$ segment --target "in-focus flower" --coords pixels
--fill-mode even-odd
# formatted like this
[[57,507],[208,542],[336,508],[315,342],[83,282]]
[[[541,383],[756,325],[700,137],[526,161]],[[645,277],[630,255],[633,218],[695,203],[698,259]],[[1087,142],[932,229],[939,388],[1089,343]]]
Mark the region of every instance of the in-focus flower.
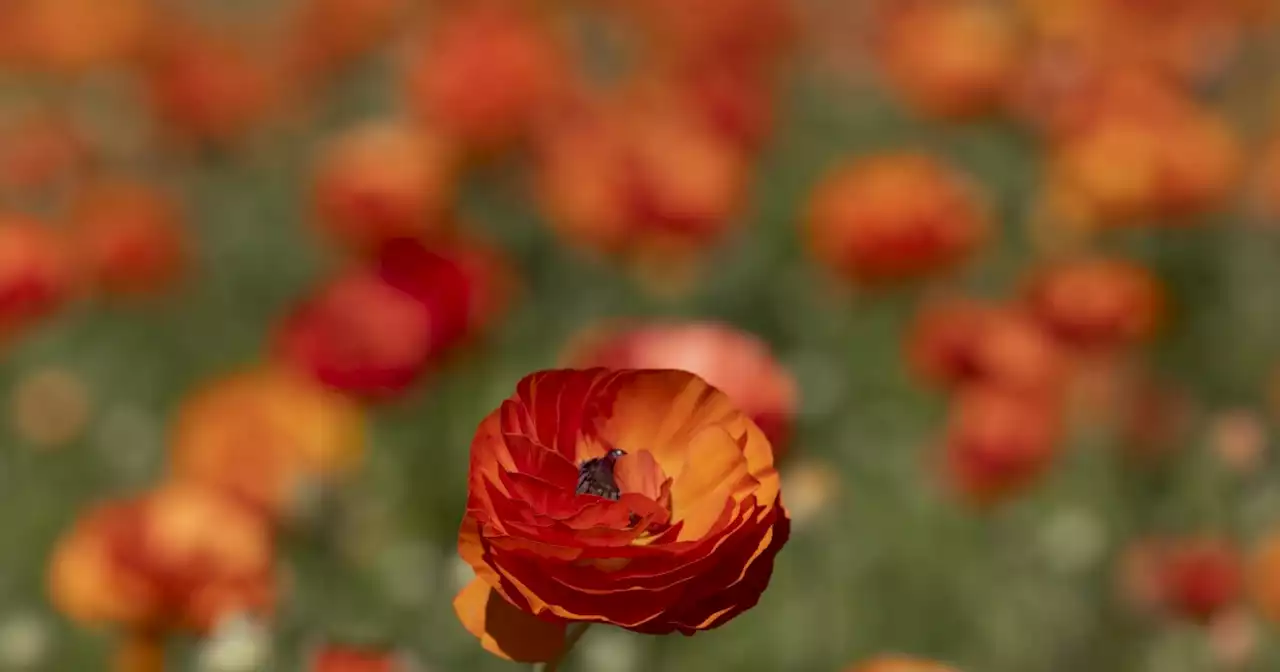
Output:
[[943,271],[969,258],[986,238],[990,227],[986,207],[973,186],[960,174],[931,156],[911,152],[869,157],[837,168],[817,186],[808,204],[806,221],[810,246],[815,256],[839,275],[854,281],[875,283],[908,280]]
[[909,0],[888,4],[882,24],[879,45],[883,66],[892,86],[914,108],[927,115],[945,118],[967,118],[993,111],[1001,104],[1019,65],[1019,46],[1011,18],[1006,11],[981,1],[939,2]]
[[954,401],[944,441],[944,474],[949,484],[963,499],[976,506],[985,508],[1002,502],[1034,485],[1047,470],[1056,456],[1061,430],[1060,410],[1055,404],[1041,399],[988,388],[965,389]]
[[592,369],[548,371],[533,374],[520,381],[515,394],[483,421],[473,442],[468,506],[459,537],[459,551],[478,577],[458,595],[454,605],[462,622],[493,653],[520,661],[548,660],[559,655],[565,628],[569,622],[609,623],[642,633],[693,633],[722,625],[757,603],[771,576],[775,556],[787,539],[791,523],[780,502],[778,480],[767,438],[727,397],[692,374],[674,371]]
[[41,223],[21,216],[0,214],[0,335],[7,335],[48,315],[65,303],[74,289],[75,279],[70,252],[63,236]]
[[266,521],[250,509],[212,489],[173,482],[139,497],[100,504],[82,517],[56,545],[49,569],[49,588],[54,605],[71,619],[87,624],[113,625],[136,631],[187,630],[206,633],[222,618],[237,613],[270,609],[274,599],[272,534]]
[[398,651],[377,647],[348,645],[337,643],[321,644],[313,653],[306,672],[417,672],[418,668],[410,663],[406,655]]
[[302,489],[316,482],[342,477],[359,462],[365,447],[363,416],[355,403],[306,379],[272,367],[261,367],[241,372],[216,381],[192,395],[182,404],[174,427],[171,448],[171,471],[179,478],[215,486],[277,519],[291,515]]
[[1026,291],[1028,309],[1054,337],[1068,346],[1089,351],[1111,350],[1145,341],[1153,335],[1164,314],[1165,296],[1161,283],[1149,270],[1137,264],[1119,258],[1087,257],[1051,264],[1035,273]]
[[793,376],[774,357],[767,344],[755,336],[725,324],[695,322],[683,324],[656,324],[632,328],[598,329],[587,332],[569,351],[568,361],[571,366],[580,368],[601,367],[616,369],[675,369],[694,373],[729,396],[742,412],[748,415],[765,434],[773,447],[775,463],[785,455],[792,422],[798,406],[798,388]]
[[956,672],[952,667],[936,662],[923,659],[900,656],[885,656],[868,661],[850,668],[848,672]]
[[976,384],[1026,394],[1045,396],[1057,392],[1064,381],[1066,367],[1061,349],[1031,315],[1014,307],[996,305],[974,300],[950,299],[928,305],[921,311],[907,340],[907,359],[919,377],[935,385],[951,390]]
[[376,250],[378,245],[395,238],[420,236],[435,232],[442,227],[453,197],[455,172],[447,151],[440,139],[411,125],[389,120],[366,123],[335,138],[320,157],[314,188],[316,222],[323,231],[345,245],[360,251]]
[[540,158],[536,187],[550,224],[570,243],[592,251],[668,262],[693,256],[699,251],[726,238],[742,201],[747,176],[745,158],[737,145],[713,129],[690,107],[668,105],[642,94],[587,106],[570,112],[540,135]]
[[522,138],[543,111],[558,97],[568,78],[568,63],[557,38],[540,17],[517,10],[512,3],[481,2],[444,9],[410,65],[407,91],[412,105],[432,128],[472,149],[489,150]]
[[187,259],[186,242],[179,205],[167,193],[155,187],[136,182],[117,180],[99,182],[78,196],[70,215],[74,229],[74,240],[86,273],[97,287],[109,293],[132,294],[149,293],[165,289],[179,278]]

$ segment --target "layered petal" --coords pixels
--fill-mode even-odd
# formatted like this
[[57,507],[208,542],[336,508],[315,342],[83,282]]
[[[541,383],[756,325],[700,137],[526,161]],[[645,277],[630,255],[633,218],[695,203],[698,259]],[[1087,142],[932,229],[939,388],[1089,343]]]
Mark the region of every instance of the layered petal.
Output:
[[[588,621],[610,623],[645,633],[693,632],[721,625],[755,604],[768,582],[776,554],[788,538],[790,523],[781,504],[772,448],[760,429],[724,394],[693,374],[681,371],[589,369],[538,372],[521,380],[514,395],[482,422],[473,441],[468,508],[459,537],[459,553],[475,570],[489,597],[474,585],[459,596],[459,616],[490,650],[515,658],[482,624],[480,600],[501,600],[497,608],[513,609],[538,622]],[[604,479],[618,494],[606,498],[580,487],[584,479]]]

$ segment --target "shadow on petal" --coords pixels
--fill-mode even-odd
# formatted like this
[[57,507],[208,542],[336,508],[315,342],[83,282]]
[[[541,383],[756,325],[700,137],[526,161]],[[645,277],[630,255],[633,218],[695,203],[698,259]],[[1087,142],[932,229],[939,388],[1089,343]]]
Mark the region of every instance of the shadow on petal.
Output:
[[533,663],[550,661],[560,653],[564,645],[565,623],[544,621],[513,606],[481,579],[475,579],[458,594],[454,601],[455,611],[466,629],[480,639],[484,648],[494,654],[513,661]]

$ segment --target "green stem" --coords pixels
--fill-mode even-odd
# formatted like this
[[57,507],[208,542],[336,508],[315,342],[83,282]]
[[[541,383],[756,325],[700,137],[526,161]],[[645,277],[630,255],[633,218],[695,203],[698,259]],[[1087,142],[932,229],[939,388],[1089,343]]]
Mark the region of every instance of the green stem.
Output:
[[572,625],[568,628],[563,648],[556,658],[550,661],[543,663],[535,664],[533,668],[535,672],[556,672],[560,669],[560,665],[566,660],[572,650],[585,633],[592,623],[588,622],[583,622]]

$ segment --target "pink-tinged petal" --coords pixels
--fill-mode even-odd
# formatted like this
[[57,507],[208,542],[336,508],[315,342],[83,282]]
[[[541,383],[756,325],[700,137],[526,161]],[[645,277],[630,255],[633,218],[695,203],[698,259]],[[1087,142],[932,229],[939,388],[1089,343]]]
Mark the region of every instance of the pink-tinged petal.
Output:
[[485,649],[505,659],[528,663],[546,662],[555,659],[564,647],[565,622],[540,619],[511,605],[484,580],[477,578],[462,590],[454,600],[455,610],[464,627],[480,640]]

